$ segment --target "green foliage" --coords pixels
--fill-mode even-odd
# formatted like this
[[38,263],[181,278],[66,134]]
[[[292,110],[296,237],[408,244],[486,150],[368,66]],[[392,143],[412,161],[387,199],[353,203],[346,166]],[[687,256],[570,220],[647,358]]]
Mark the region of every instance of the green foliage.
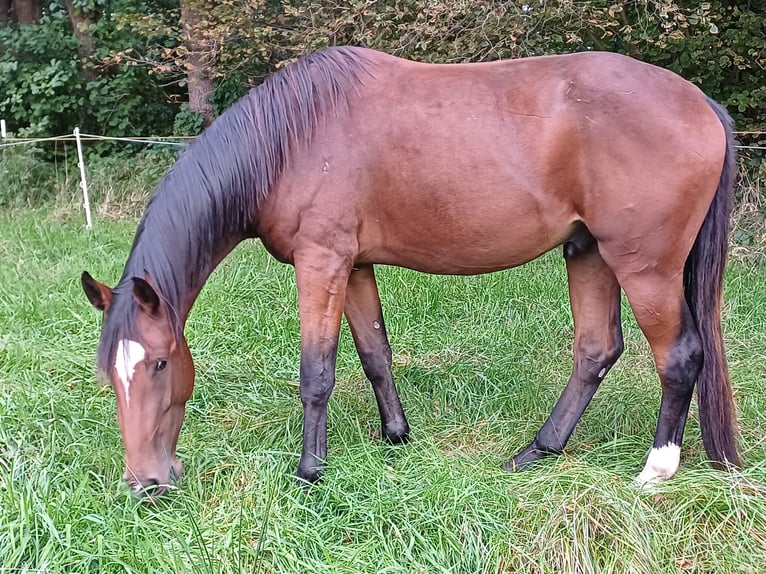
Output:
[[0,27],[0,85],[4,87],[0,92],[0,116],[8,121],[9,127],[16,135],[33,136],[45,136],[69,133],[79,119],[86,98],[76,60],[76,39],[72,36],[68,21],[59,14],[44,18],[40,25],[15,28]]
[[566,0],[515,2],[492,0],[479,4],[465,0],[383,0],[376,2],[357,0],[345,3],[311,0],[285,4],[292,26],[284,33],[296,52],[308,52],[332,44],[357,44],[424,61],[445,62],[481,61],[596,49],[618,51],[675,71],[698,85],[712,97],[724,103],[735,117],[740,130],[766,130],[766,86],[763,81],[763,71],[766,67],[765,7],[759,10],[753,2],[683,2],[644,0],[616,3],[611,0]]
[[[0,209],[17,209],[44,206],[61,214],[71,214],[79,219],[82,214],[82,194],[75,142],[60,142],[12,147],[0,151]],[[176,158],[179,148],[167,146],[141,146],[137,151],[126,144],[119,144],[118,152],[102,155],[91,153],[86,156],[86,172],[92,208],[100,217],[113,217],[136,216],[141,213],[150,194]]]
[[[478,61],[595,49],[619,51],[678,72],[730,109],[740,130],[763,130],[765,125],[766,87],[762,79],[766,63],[765,8],[757,2],[638,0],[617,3],[612,0],[490,1],[479,3],[466,0],[395,0],[335,2],[320,0],[228,0],[220,2],[185,0],[184,5],[200,13],[194,40],[202,49],[207,74],[216,84],[209,97],[218,114],[264,76],[293,58],[328,45],[353,44],[379,49],[405,57],[434,62]],[[187,47],[180,22],[180,2],[167,0],[76,0],[74,4],[87,16],[87,32],[93,40],[99,79],[85,83],[77,40],[62,1],[53,2],[40,25],[23,27],[0,27],[0,83],[5,89],[0,96],[0,111],[17,135],[50,135],[69,131],[73,126],[110,135],[192,133],[200,126],[181,105],[186,99]]]
[[173,129],[173,135],[178,136],[193,136],[199,134],[202,130],[204,126],[204,119],[202,114],[194,112],[190,110],[188,104],[184,103],[175,117]]
[[95,133],[113,136],[122,136],[135,135],[144,136],[168,134],[173,121],[174,111],[167,103],[163,92],[152,80],[145,70],[133,68],[127,68],[119,73],[101,77],[94,81],[86,84],[87,101],[90,114],[89,121]]
[[[418,60],[437,62],[479,61],[596,49],[619,51],[673,70],[700,86],[707,94],[726,105],[735,118],[738,131],[766,131],[766,84],[762,81],[766,66],[766,7],[756,2],[641,0],[617,3],[610,0],[530,0],[525,2],[450,0],[354,0],[342,3],[323,0],[231,0],[211,3],[207,0],[187,0],[189,7],[208,8],[198,25],[210,77],[216,82],[209,99],[219,114],[267,74],[305,53],[336,44],[362,45]],[[15,136],[47,136],[68,133],[77,125],[85,132],[109,135],[193,135],[202,130],[202,118],[188,109],[185,80],[187,50],[179,20],[180,2],[168,0],[75,0],[75,5],[87,13],[87,31],[93,40],[98,73],[95,80],[86,82],[76,36],[62,2],[53,1],[39,25],[18,27],[0,26],[0,113]],[[764,170],[763,152],[744,153],[748,181],[757,182]],[[89,152],[108,155],[132,153],[135,148],[101,143],[89,146]],[[58,192],[32,193],[20,185],[18,202],[24,204],[36,198],[53,197]],[[742,135],[741,143],[766,145],[765,135]],[[9,188],[4,189],[2,204],[8,204]]]
[[[16,136],[48,136],[69,133],[78,125],[82,131],[115,136],[163,134],[170,133],[174,111],[167,103],[163,90],[148,73],[147,69],[112,66],[105,68],[95,81],[86,83],[77,50],[78,42],[67,15],[60,10],[54,10],[36,26],[0,27],[0,83],[4,88],[0,95],[0,117],[5,119]],[[110,17],[104,16],[89,30],[99,47],[96,54],[107,55],[109,51],[132,41],[130,35],[116,30]]]
[[[186,0],[182,3],[188,9],[201,14],[199,24],[194,34],[194,40],[206,65],[206,74],[216,82],[216,88],[209,98],[219,114],[247,91],[253,78],[262,78],[274,68],[269,64],[275,35],[274,28],[281,20],[281,3],[273,0],[229,0],[221,2],[211,2],[207,0]],[[147,12],[140,4],[115,16],[117,28],[137,39],[134,45],[110,52],[107,61],[145,69],[167,84],[183,90],[187,80],[189,47],[184,43],[184,32],[180,20],[179,3],[175,3],[174,10]],[[176,107],[177,112],[182,116],[176,123],[176,132],[181,125],[186,130],[190,125],[187,109]]]
[[747,9],[748,2],[740,3],[714,1],[699,3],[688,2],[689,8],[674,7],[674,12],[668,12],[656,25],[670,26],[671,32],[659,35],[651,30],[638,37],[615,37],[615,47],[621,51],[674,71],[696,84],[711,97],[726,106],[737,121],[739,130],[766,130],[766,85],[762,79],[766,66],[766,38],[764,26],[766,19],[766,8],[759,13],[753,8]]

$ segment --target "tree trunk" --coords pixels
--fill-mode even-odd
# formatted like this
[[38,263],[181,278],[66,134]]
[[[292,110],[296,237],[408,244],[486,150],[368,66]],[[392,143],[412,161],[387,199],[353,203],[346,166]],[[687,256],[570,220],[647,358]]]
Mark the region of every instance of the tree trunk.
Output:
[[95,81],[99,75],[96,67],[95,48],[95,42],[91,32],[93,21],[90,15],[78,8],[73,6],[73,0],[65,0],[65,4],[68,12],[73,30],[78,40],[77,52],[81,62],[82,71],[86,81],[89,82]]
[[212,93],[214,86],[210,74],[210,68],[212,57],[212,48],[205,38],[204,31],[200,27],[200,23],[210,11],[211,7],[206,0],[181,0],[181,23],[184,35],[184,42],[187,52],[185,65],[187,77],[189,98],[189,110],[201,114],[205,127],[212,123],[214,116],[212,104],[208,100],[208,96]]
[[0,26],[8,25],[11,21],[11,16],[10,12],[11,6],[11,0],[0,0]]
[[35,24],[39,22],[42,17],[42,4],[41,0],[13,0],[13,7],[16,20],[19,24]]

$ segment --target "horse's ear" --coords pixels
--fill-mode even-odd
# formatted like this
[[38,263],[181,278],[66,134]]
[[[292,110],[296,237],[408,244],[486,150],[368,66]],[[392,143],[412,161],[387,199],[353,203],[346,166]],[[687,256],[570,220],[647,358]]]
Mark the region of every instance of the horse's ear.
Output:
[[107,286],[97,281],[85,270],[81,276],[81,281],[84,292],[92,305],[97,309],[106,312],[111,304],[112,296],[112,290]]
[[147,313],[152,316],[157,316],[160,306],[160,299],[158,294],[147,280],[137,277],[133,277],[133,294],[134,298],[141,308]]

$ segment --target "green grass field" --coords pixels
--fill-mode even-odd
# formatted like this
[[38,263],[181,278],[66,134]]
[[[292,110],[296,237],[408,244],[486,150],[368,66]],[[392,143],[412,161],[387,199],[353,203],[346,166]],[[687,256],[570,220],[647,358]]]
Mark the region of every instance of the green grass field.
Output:
[[377,409],[356,357],[347,328],[342,331],[337,384],[329,410],[329,466],[321,484],[304,489],[293,477],[300,447],[301,410],[298,393],[299,337],[293,269],[274,262],[256,242],[243,243],[212,276],[193,310],[186,332],[199,373],[178,447],[187,472],[175,490],[154,504],[133,500],[121,482],[123,453],[112,390],[98,386],[93,369],[101,319],[80,290],[79,275],[86,268],[98,279],[114,285],[126,260],[136,221],[97,221],[95,230],[85,231],[79,219],[54,218],[49,211],[21,210],[0,215],[0,572],[307,572],[472,573],[476,572],[761,573],[766,569],[766,270],[753,263],[731,264],[726,283],[725,332],[740,418],[745,468],[732,474],[710,470],[702,449],[696,410],[693,406],[678,476],[651,492],[632,486],[652,442],[660,391],[648,348],[626,306],[624,312],[626,351],[599,391],[561,458],[544,461],[533,471],[509,475],[501,464],[534,436],[564,385],[570,371],[572,330],[563,260],[558,252],[510,272],[471,278],[426,276],[394,268],[379,269],[378,278],[394,356],[394,372],[413,431],[409,445],[393,447],[380,444]]

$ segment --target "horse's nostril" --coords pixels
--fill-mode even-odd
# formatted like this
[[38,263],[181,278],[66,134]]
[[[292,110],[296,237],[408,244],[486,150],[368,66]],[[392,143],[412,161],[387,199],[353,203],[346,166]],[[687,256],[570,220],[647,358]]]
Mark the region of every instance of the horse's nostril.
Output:
[[128,484],[133,495],[139,498],[160,496],[167,491],[169,485],[161,485],[156,479],[149,479],[142,483],[136,480],[129,480]]
[[136,480],[128,480],[127,483],[130,489],[132,495],[139,498],[142,498],[147,495],[142,484]]
[[129,467],[123,476],[133,496],[140,498],[153,498],[161,495],[172,489],[172,483],[178,480],[181,476],[183,468],[179,459],[173,458],[170,463],[166,475],[161,468],[155,475],[159,474],[161,478],[152,478],[150,473],[148,478],[146,474],[137,472]]

